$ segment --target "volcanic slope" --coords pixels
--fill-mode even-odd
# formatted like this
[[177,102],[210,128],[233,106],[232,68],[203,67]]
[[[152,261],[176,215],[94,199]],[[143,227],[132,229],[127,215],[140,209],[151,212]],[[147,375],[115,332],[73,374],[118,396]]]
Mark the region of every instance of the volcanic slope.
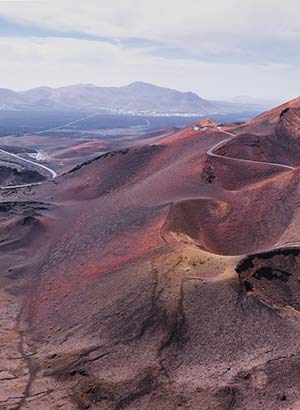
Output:
[[[296,153],[287,150],[268,161],[264,149],[258,158],[253,151],[246,162],[241,154],[247,150],[247,139],[241,137],[246,128],[251,137],[259,135],[259,119],[240,126],[222,127],[210,121],[201,122],[168,136],[153,139],[151,144],[104,154],[78,166],[62,176],[34,187],[2,192],[0,211],[1,314],[0,409],[117,409],[262,410],[297,409],[300,405],[299,351],[300,323],[300,284],[298,275],[300,264],[299,229],[300,179]],[[279,140],[284,138],[290,146],[297,140],[297,128],[300,124],[299,107],[284,107],[264,138]],[[280,158],[285,158],[285,167],[280,165]],[[256,133],[251,134],[254,121]]]
[[262,161],[275,162],[295,166],[300,166],[300,140],[299,136],[300,128],[300,98],[296,98],[288,103],[262,114],[250,121],[230,130],[237,135],[237,138],[226,144],[218,151],[221,155],[232,156],[237,156],[238,158],[253,159]]

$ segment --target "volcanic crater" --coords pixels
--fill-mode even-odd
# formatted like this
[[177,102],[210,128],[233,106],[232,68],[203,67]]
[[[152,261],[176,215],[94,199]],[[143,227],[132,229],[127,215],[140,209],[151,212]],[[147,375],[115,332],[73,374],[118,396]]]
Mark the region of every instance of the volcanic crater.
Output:
[[209,410],[268,410],[297,409],[300,405],[299,350],[300,324],[300,289],[299,274],[300,252],[300,215],[299,158],[300,100],[298,99],[243,124],[221,125],[211,121],[202,121],[169,135],[149,137],[147,144],[102,155],[42,184],[11,190],[1,189],[0,218],[0,262],[1,266],[0,339],[0,409],[67,409],[162,410],[166,409]]

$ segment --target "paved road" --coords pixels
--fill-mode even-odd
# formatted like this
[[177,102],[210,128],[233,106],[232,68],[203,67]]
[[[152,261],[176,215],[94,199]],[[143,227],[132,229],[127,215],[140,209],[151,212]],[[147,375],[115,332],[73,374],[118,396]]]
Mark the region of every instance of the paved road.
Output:
[[250,160],[239,158],[238,158],[216,154],[215,151],[227,143],[227,142],[236,137],[236,135],[229,132],[225,131],[219,129],[218,132],[226,134],[232,137],[231,139],[225,139],[218,143],[212,147],[207,151],[207,155],[224,159],[225,160],[235,161],[249,163],[254,163],[259,164],[270,165],[279,167],[284,168],[288,170],[292,170],[296,168],[294,167],[278,163],[262,161]]
[[[51,174],[51,177],[52,179],[57,177],[57,173],[53,170],[50,168],[46,166],[32,161],[24,158],[16,154],[11,153],[2,149],[0,149],[0,153],[2,153],[6,155],[12,156],[12,157],[27,163],[29,163],[36,166],[41,168],[47,171]],[[41,182],[37,183],[33,183],[25,184],[10,186],[1,186],[0,189],[13,189],[26,187],[30,186],[37,185],[41,184]]]
[[[291,170],[295,169],[295,167],[277,163],[261,161],[251,160],[219,155],[214,152],[226,143],[231,140],[227,138],[218,143],[212,147],[207,151],[207,155],[220,158],[226,160],[250,163],[254,163],[275,166]],[[11,156],[16,158],[20,160],[34,165],[48,171],[51,175],[52,180],[57,177],[57,173],[50,168],[46,166],[32,161],[19,156],[18,154],[14,154],[4,150],[0,148],[0,152]],[[68,123],[61,126],[34,133],[35,134],[40,134],[44,132],[47,132],[66,127],[95,116],[99,114],[92,114],[88,116]],[[32,183],[19,185],[9,186],[0,186],[0,189],[13,189],[26,187],[33,186],[41,184],[41,182],[37,183]],[[236,135],[226,131],[218,129],[220,133],[226,134],[232,137],[232,139],[236,137]]]
[[[37,132],[24,134],[23,136],[38,135],[46,132],[50,132],[56,130],[68,127],[77,123],[99,115],[98,113],[94,113],[87,116],[70,122],[66,124]],[[30,160],[24,158],[16,154],[11,153],[2,149],[0,149],[0,153],[5,153],[3,154],[9,155],[20,160],[34,165],[43,169],[47,171],[51,174],[51,178],[53,179],[57,177],[57,173],[52,169],[46,166]],[[43,182],[39,182],[37,183],[31,183],[18,185],[8,186],[0,186],[1,191],[2,190],[14,189],[33,186],[39,185]],[[10,135],[7,137],[12,137],[16,135]]]
[[[226,134],[232,137],[231,139],[225,139],[218,143],[212,147],[207,151],[207,155],[224,159],[226,160],[244,162],[249,163],[253,163],[269,165],[280,167],[289,170],[295,169],[295,167],[277,163],[261,161],[249,160],[231,157],[223,156],[215,153],[214,151],[221,147],[226,143],[236,137],[236,135],[232,133],[219,129],[217,130],[220,132]],[[263,252],[272,251],[277,249],[288,248],[294,248],[298,249],[299,247],[300,241],[290,241],[283,243],[279,242],[269,249],[263,249],[256,252]],[[241,256],[240,254],[236,256]]]
[[27,163],[29,163],[41,168],[44,169],[50,173],[52,178],[56,178],[57,177],[57,173],[53,170],[50,168],[46,166],[35,162],[24,158],[16,154],[11,153],[2,149],[0,149],[0,152],[11,156]]

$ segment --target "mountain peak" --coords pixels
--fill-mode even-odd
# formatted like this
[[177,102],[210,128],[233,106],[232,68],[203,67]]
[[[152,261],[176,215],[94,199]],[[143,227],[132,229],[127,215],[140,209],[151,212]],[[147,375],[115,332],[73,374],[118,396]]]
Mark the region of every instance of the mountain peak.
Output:
[[[84,83],[55,88],[41,87],[21,92],[14,93],[8,90],[0,90],[0,106],[4,106],[8,110],[40,110],[41,106],[45,110],[90,110],[94,111],[100,108],[108,112],[133,114],[137,112],[150,115],[165,114],[169,115],[174,114],[180,114],[196,116],[208,116],[208,115],[245,112],[250,111],[247,105],[229,104],[225,102],[220,103],[206,100],[191,91],[185,92],[140,81],[136,81],[128,85],[119,87],[103,87],[88,83]],[[263,111],[259,109],[255,112]]]
[[150,83],[139,81],[135,81],[137,82],[133,82],[128,85],[127,88],[163,88],[161,87]]

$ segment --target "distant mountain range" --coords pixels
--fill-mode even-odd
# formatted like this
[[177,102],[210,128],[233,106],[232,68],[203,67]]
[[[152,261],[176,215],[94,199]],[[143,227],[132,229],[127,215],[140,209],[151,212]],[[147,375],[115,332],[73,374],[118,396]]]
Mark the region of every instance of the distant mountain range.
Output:
[[234,102],[218,101],[210,101],[202,98],[192,92],[183,92],[142,82],[135,82],[123,87],[100,87],[90,84],[81,84],[57,88],[43,87],[35,88],[27,91],[17,92],[7,89],[0,89],[0,109],[7,111],[52,111],[56,110],[73,111],[100,111],[112,113],[139,115],[143,114],[152,115],[187,115],[194,116],[251,112],[260,112],[270,107],[263,104],[241,101]]

